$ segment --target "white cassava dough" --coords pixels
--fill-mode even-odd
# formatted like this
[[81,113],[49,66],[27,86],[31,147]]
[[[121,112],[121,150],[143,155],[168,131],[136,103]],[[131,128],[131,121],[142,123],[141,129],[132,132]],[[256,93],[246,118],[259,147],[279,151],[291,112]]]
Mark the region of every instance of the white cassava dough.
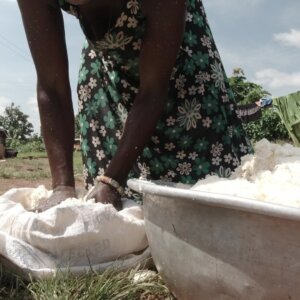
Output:
[[280,145],[271,143],[264,139],[254,145],[255,155],[247,155],[242,158],[242,163],[231,176],[227,179],[209,175],[206,179],[198,181],[192,188],[193,190],[218,193],[226,194],[253,199],[275,203],[288,206],[300,207],[300,149],[288,144]]
[[[48,190],[42,185],[34,189],[30,188],[24,188],[14,189],[13,191],[15,194],[17,199],[21,200],[20,204],[28,211],[36,211],[38,208],[43,206],[51,196],[53,192],[52,190]],[[69,198],[59,204],[61,206],[66,206],[81,205],[85,203],[88,204],[95,203],[94,199],[87,200],[87,197],[83,195],[83,191],[77,191],[78,198]]]

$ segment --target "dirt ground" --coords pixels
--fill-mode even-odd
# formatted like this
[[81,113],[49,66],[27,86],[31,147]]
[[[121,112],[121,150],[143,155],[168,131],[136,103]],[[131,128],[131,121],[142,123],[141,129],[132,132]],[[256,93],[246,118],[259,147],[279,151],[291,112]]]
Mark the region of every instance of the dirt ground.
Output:
[[[33,181],[32,180],[20,179],[6,179],[0,178],[0,195],[1,195],[10,189],[15,188],[33,187],[34,188],[38,187],[40,185],[44,185],[47,189],[51,189],[51,179],[41,179]],[[84,189],[83,188],[83,183],[80,181],[76,181],[76,188]]]
[[0,195],[12,188],[31,187],[37,187],[40,185],[45,185],[46,188],[49,189],[51,188],[51,180],[47,179],[35,181],[23,179],[6,179],[0,178],[0,183],[1,181],[0,188]]
[[[47,189],[51,189],[51,180],[49,166],[48,161],[46,157],[41,158],[32,159],[22,158],[10,159],[4,160],[0,160],[0,195],[13,188],[18,188],[31,187],[35,188],[43,184]],[[82,172],[81,162],[78,158],[75,170],[76,188],[83,189]]]

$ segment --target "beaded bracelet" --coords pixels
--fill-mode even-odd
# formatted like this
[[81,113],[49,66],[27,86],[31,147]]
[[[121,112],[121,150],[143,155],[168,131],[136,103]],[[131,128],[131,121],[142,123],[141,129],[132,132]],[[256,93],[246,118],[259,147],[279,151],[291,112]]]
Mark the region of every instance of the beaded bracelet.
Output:
[[124,194],[124,188],[115,180],[107,176],[101,175],[96,177],[97,181],[98,181],[102,183],[107,184],[114,188],[120,195],[122,197]]

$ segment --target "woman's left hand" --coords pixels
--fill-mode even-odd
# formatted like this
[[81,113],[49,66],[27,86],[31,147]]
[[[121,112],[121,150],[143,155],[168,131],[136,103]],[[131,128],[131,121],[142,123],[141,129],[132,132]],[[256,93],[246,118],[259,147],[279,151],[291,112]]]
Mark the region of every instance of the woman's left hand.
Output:
[[100,183],[97,183],[93,190],[88,196],[88,200],[94,198],[96,202],[101,203],[108,204],[112,204],[117,210],[121,210],[122,208],[122,203],[120,194],[112,187],[110,185],[99,182]]

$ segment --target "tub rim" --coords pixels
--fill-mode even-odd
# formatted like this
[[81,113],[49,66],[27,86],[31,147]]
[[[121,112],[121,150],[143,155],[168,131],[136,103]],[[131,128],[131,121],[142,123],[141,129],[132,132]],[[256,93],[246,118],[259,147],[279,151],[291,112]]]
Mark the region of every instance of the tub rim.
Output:
[[144,194],[148,194],[170,198],[184,199],[208,206],[231,209],[245,212],[258,214],[278,218],[296,221],[300,221],[300,208],[290,206],[286,206],[274,203],[260,201],[254,199],[246,198],[218,193],[206,192],[189,190],[182,187],[174,187],[175,183],[164,182],[160,181],[148,181],[141,179],[130,179],[127,183],[130,188],[135,191]]

